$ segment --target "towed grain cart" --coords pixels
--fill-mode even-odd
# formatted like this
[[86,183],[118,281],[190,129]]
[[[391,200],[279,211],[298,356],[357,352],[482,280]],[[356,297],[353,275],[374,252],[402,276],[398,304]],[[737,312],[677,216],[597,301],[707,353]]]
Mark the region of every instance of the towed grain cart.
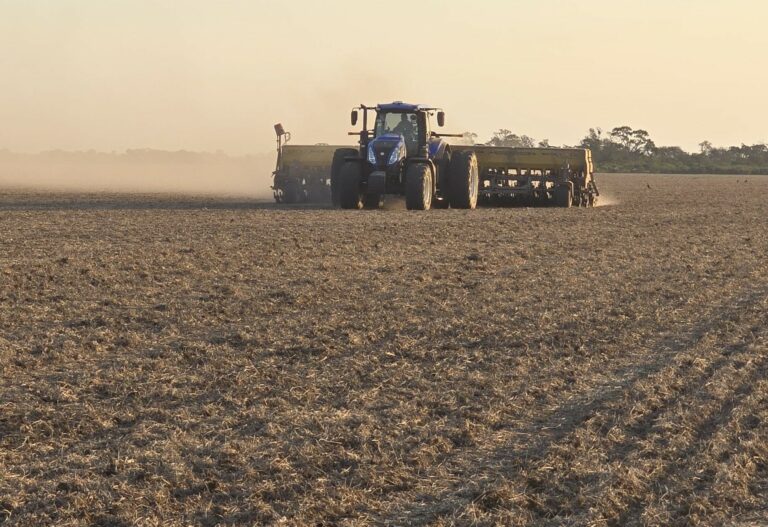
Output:
[[335,151],[343,147],[332,145],[321,144],[313,145],[287,145],[291,138],[290,133],[285,131],[281,123],[274,126],[277,137],[277,158],[276,167],[273,173],[273,195],[276,202],[290,204],[315,202],[313,203],[331,203],[331,165]]
[[594,169],[590,150],[581,148],[523,148],[476,145],[471,146],[451,145],[452,154],[469,151],[474,152],[477,159],[479,175],[479,203],[489,205],[509,203],[532,204],[551,204],[562,207],[579,206],[595,206],[599,192],[594,177]]

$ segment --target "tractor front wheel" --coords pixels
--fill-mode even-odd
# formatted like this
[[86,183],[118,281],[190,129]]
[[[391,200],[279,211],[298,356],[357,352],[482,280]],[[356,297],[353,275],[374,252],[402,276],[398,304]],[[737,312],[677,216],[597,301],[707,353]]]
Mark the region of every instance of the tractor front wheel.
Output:
[[406,208],[409,210],[429,210],[431,206],[433,190],[432,175],[429,167],[424,164],[417,163],[408,165],[406,172]]
[[365,209],[374,210],[379,209],[383,204],[383,200],[381,194],[365,194],[363,197],[363,205]]

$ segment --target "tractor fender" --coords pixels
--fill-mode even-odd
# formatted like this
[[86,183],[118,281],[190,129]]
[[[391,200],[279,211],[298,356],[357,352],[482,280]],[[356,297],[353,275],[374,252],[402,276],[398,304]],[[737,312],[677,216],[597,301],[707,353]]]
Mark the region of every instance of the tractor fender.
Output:
[[436,173],[436,169],[435,164],[431,159],[427,158],[418,157],[416,158],[407,158],[405,161],[405,166],[413,164],[424,164],[429,167],[433,177],[434,177]]
[[437,185],[440,189],[441,193],[447,191],[448,183],[447,179],[448,177],[448,170],[450,165],[451,155],[451,148],[447,142],[443,142],[443,147],[438,151],[438,155],[434,158],[436,165],[439,169],[436,179],[438,179]]
[[430,159],[441,159],[446,153],[450,151],[449,143],[441,139],[437,141],[431,141],[429,145],[429,155]]
[[451,153],[451,148],[448,142],[438,137],[431,139],[429,143],[429,157],[435,165],[435,172],[432,177],[436,180],[436,187],[442,192],[447,189],[447,172],[450,161]]

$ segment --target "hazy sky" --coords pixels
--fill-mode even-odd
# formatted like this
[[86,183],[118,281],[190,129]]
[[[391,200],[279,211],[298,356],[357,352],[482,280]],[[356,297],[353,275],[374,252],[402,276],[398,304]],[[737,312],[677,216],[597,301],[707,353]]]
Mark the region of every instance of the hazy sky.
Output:
[[500,126],[557,144],[578,142],[590,127],[626,125],[647,129],[658,144],[676,144],[693,151],[704,138],[720,145],[768,141],[768,69],[766,65],[768,4],[765,0],[562,0],[388,1],[136,0],[0,0],[0,149],[34,151],[57,148],[111,150],[146,147],[166,149],[221,150],[237,154],[264,151],[272,148],[274,122],[282,121],[297,143],[348,142],[348,111],[353,105],[398,99],[442,106],[447,111],[447,131],[474,131],[484,140]]

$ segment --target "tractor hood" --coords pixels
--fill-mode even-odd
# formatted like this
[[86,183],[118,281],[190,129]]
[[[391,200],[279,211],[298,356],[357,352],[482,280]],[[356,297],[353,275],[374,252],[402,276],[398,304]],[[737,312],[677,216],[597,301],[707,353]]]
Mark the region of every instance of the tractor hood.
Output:
[[394,165],[400,162],[406,155],[405,141],[402,135],[389,133],[375,138],[371,140],[368,146],[367,158],[369,163],[376,167],[386,167]]

